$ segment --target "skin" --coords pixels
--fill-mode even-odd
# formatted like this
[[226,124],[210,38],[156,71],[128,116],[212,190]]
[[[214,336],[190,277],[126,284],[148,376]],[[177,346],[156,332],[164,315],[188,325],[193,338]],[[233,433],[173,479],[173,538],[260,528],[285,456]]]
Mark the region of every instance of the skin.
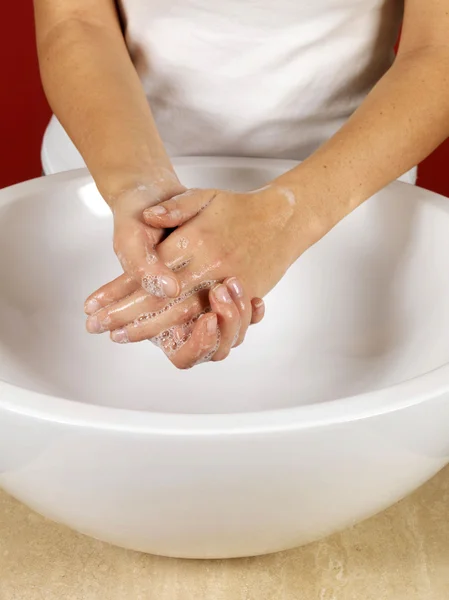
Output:
[[[139,285],[150,277],[174,277],[167,265],[175,265],[187,255],[191,262],[175,274],[178,288],[171,287],[169,296],[175,296],[198,283],[193,274],[206,269],[203,279],[224,279],[233,273],[241,281],[246,298],[262,296],[275,285],[293,262],[344,217],[379,190],[421,161],[449,135],[449,0],[406,0],[401,43],[396,61],[341,130],[299,166],[271,183],[266,190],[250,194],[238,194],[217,190],[194,191],[171,204],[171,198],[184,190],[173,178],[169,183],[162,181],[171,168],[125,47],[112,4],[109,0],[98,0],[92,8],[90,0],[36,0],[38,42],[43,80],[52,106],[85,158],[100,190],[114,212],[116,253],[120,254],[126,272]],[[88,300],[87,312],[109,303],[106,311],[113,312],[124,296],[138,292],[122,293],[122,283],[117,281],[105,286]],[[132,321],[133,307],[122,311],[112,325],[120,330]],[[150,214],[146,209],[169,200],[172,207],[165,215]],[[150,264],[143,260],[156,244],[158,259]],[[163,241],[163,228],[176,225],[181,226]],[[184,317],[172,311],[170,326],[179,325]],[[186,249],[179,248],[180,237],[191,242]],[[190,362],[185,358],[183,365],[196,363],[193,348]],[[162,301],[154,296],[145,302],[156,304]],[[202,300],[192,294],[190,302]],[[158,189],[150,188],[156,180]]]
[[[104,307],[89,317],[87,323],[87,328],[90,333],[102,333],[110,330],[112,340],[118,343],[126,343],[153,339],[174,326],[181,330],[183,334],[192,335],[178,351],[169,357],[174,365],[182,369],[189,368],[201,361],[216,349],[210,360],[219,361],[227,357],[232,348],[242,344],[249,324],[258,324],[263,318],[265,310],[264,302],[259,299],[249,301],[239,280],[234,277],[224,279],[223,284],[215,284],[206,288],[199,293],[191,294],[187,291],[188,296],[183,302],[177,303],[169,310],[165,311],[166,300],[158,299],[146,292],[128,276],[124,275],[104,287],[104,293],[109,294],[117,289],[128,291],[119,301],[109,304],[101,288],[99,293],[105,303]],[[200,318],[196,325],[182,328],[209,306],[214,313]],[[208,331],[209,335],[205,337],[206,321],[215,322],[215,329]]]
[[[182,290],[178,278],[160,258],[156,247],[164,235],[163,231],[148,226],[142,219],[143,210],[186,190],[177,177],[157,131],[147,100],[126,48],[113,0],[34,0],[37,42],[42,81],[51,107],[83,156],[100,192],[112,210],[114,217],[114,249],[125,271],[123,278],[115,284],[113,297],[106,289],[88,299],[85,307],[87,314],[92,314],[115,299],[116,292],[126,295],[138,287],[157,294],[157,305],[161,300],[178,297]],[[245,294],[245,307],[243,325],[236,321],[233,328],[241,328],[243,336],[248,322],[258,323],[263,318],[264,308],[260,298],[249,299]],[[196,355],[192,351],[192,365]],[[234,316],[239,313],[235,305]]]
[[185,190],[175,173],[158,133],[143,90],[126,48],[113,0],[34,0],[37,41],[42,81],[51,107],[83,156],[99,190],[114,214],[114,249],[126,272],[142,284],[155,276],[163,278],[165,294],[169,297],[176,297],[180,290],[176,276],[158,259],[150,266],[146,260],[147,252],[159,257],[153,248],[161,240],[161,233],[143,225],[141,216],[144,209]]

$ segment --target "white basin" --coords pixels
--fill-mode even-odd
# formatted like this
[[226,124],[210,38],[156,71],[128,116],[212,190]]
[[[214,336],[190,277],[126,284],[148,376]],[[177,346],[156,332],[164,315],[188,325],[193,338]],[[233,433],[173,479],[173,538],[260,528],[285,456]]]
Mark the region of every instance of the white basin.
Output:
[[[178,557],[234,557],[272,552],[312,541],[374,514],[408,494],[449,462],[449,200],[403,183],[394,183],[352,214],[298,261],[267,299],[266,321],[251,330],[246,342],[222,363],[203,365],[187,372],[177,371],[153,344],[115,345],[105,336],[89,336],[84,329],[83,301],[89,292],[121,272],[111,249],[111,218],[85,170],[30,181],[0,192],[0,486],[42,514],[92,536],[132,549]],[[176,169],[185,185],[248,189],[259,187],[293,165],[285,161],[217,159],[178,159]]]

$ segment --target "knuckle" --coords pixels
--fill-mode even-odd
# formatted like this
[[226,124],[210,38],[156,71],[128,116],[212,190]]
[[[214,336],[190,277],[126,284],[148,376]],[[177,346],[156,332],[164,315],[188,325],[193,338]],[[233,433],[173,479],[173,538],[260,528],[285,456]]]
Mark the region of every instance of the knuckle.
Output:
[[171,359],[170,359],[173,365],[179,370],[183,371],[192,368],[193,364],[184,362],[177,361],[177,360],[173,358]]
[[224,360],[229,356],[230,352],[228,349],[227,351],[219,353],[218,352],[213,356],[211,360],[214,362],[220,362]]
[[[182,313],[182,322],[188,322],[197,317],[202,312],[203,308],[202,304],[199,298],[194,298],[191,304],[183,307]],[[182,303],[181,304],[182,307]]]
[[120,243],[119,239],[117,235],[114,235],[113,240],[113,250],[116,255],[118,255],[120,252]]
[[240,321],[240,316],[235,306],[231,305],[230,306],[226,306],[222,311],[222,316],[227,320],[234,322],[238,325]]
[[245,337],[246,336],[243,336],[239,337],[233,346],[233,348],[236,348],[243,344]]

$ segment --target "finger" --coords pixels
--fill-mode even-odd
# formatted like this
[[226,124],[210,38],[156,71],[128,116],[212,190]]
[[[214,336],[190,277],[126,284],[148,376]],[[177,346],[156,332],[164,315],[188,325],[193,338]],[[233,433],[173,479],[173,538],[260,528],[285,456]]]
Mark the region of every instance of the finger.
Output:
[[[191,333],[188,338],[169,358],[176,367],[180,369],[188,369],[200,363],[209,361],[213,356],[219,344],[220,338],[220,334],[217,322],[217,315],[212,313],[201,316],[195,324]],[[171,349],[176,346],[172,343]]]
[[220,331],[221,337],[220,345],[213,357],[212,360],[217,361],[225,359],[229,354],[239,335],[240,328],[241,324],[240,313],[231,296],[226,286],[221,283],[212,289],[209,294],[209,301],[213,312],[217,314],[218,320],[218,326]]
[[255,298],[251,301],[252,309],[252,314],[251,325],[257,324],[261,322],[264,317],[265,313],[265,304],[262,298]]
[[174,197],[153,207],[146,209],[143,214],[144,221],[150,226],[158,228],[173,228],[181,225],[195,216],[210,204],[217,194],[217,190],[211,190],[191,189],[184,193]]
[[133,277],[142,287],[147,292],[158,298],[173,298],[178,296],[180,292],[180,286],[176,276],[164,263],[159,257],[155,247],[160,240],[161,232],[139,223],[137,226],[123,226],[117,224],[114,237],[114,249],[125,272]]
[[88,332],[97,334],[118,329],[125,325],[131,323],[144,314],[154,313],[162,309],[167,303],[167,299],[158,299],[144,291],[138,283],[138,289],[130,295],[124,297],[119,301],[109,305],[93,314],[88,317],[86,323],[86,328]]
[[240,315],[240,329],[235,342],[232,347],[237,347],[243,342],[252,317],[252,308],[251,303],[245,294],[241,283],[235,276],[227,279],[223,282],[227,287],[232,299],[238,310]]
[[111,339],[116,342],[121,343],[137,342],[153,338],[163,331],[173,326],[186,324],[196,318],[209,307],[208,290],[202,283],[192,290],[178,298],[156,307],[153,302],[149,311],[145,312],[141,307],[147,307],[148,297],[141,302],[137,293],[129,298],[88,318],[87,328],[90,333],[101,333],[105,331],[111,331]]
[[107,306],[118,300],[130,295],[141,287],[139,283],[131,276],[127,274],[122,274],[121,276],[101,287],[87,298],[84,306],[84,310],[87,315],[92,315]]
[[182,228],[179,228],[173,232],[162,242],[157,247],[160,258],[175,272],[183,292],[189,289],[200,281],[205,283],[223,279],[223,265],[221,260],[212,254],[193,233]]

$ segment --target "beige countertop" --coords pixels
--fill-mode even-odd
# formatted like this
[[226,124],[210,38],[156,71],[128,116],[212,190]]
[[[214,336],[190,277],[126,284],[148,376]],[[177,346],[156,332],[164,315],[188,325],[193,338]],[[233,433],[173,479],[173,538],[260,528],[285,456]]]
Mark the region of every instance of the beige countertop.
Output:
[[320,542],[288,552],[264,557],[226,561],[186,561],[161,558],[123,550],[91,539],[45,520],[0,491],[0,600],[449,600],[449,467],[412,496],[383,513],[351,529]]

